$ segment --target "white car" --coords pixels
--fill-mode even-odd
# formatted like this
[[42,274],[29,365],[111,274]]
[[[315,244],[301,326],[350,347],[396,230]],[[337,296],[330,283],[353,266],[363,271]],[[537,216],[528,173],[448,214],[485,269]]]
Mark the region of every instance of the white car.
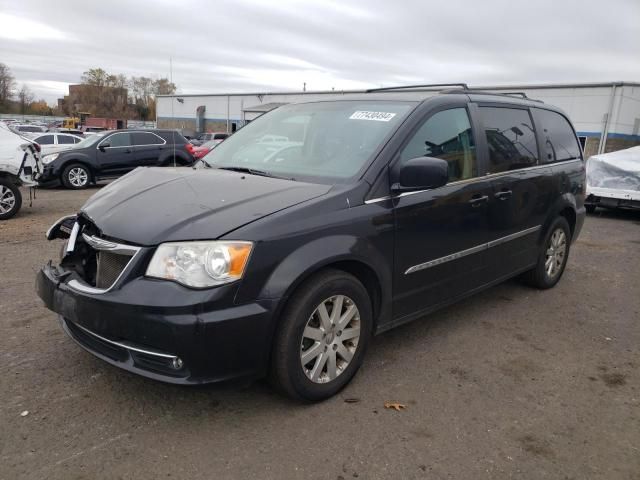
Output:
[[55,153],[72,148],[84,139],[80,136],[64,133],[50,132],[33,138],[33,140],[41,146],[42,155],[53,153]]
[[22,203],[22,198],[19,186],[36,186],[38,177],[41,173],[40,148],[36,143],[8,129],[4,124],[0,124],[0,220],[5,220],[10,218],[18,212]]
[[640,209],[640,145],[628,149],[592,156],[586,161],[586,192],[585,207],[589,213],[594,213],[597,207],[612,208]]
[[17,133],[22,134],[29,134],[26,136],[32,136],[32,134],[38,134],[46,132],[47,128],[43,126],[32,124],[18,124],[14,123],[10,125],[11,129]]

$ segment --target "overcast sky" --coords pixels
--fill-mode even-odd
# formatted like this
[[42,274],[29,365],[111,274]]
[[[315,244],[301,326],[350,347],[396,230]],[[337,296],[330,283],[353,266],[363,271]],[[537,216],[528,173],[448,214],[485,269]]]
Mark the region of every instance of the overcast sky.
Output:
[[206,1],[148,0],[120,1],[0,0],[0,61],[9,66],[19,84],[25,83],[40,97],[51,103],[67,92],[67,84],[79,82],[83,70],[100,66],[111,73],[154,77],[169,76],[169,58],[173,57],[173,79],[180,93],[240,92],[300,90],[306,81],[308,90],[345,89],[404,84],[464,81],[476,85],[545,82],[640,81],[640,0],[618,0],[448,1],[405,0],[226,0]]

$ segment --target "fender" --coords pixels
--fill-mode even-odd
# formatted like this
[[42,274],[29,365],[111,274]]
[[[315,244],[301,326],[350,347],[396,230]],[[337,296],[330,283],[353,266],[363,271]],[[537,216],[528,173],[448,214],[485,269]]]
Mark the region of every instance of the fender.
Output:
[[391,266],[387,259],[389,252],[385,255],[374,245],[354,236],[346,235],[335,235],[316,239],[304,244],[289,254],[270,274],[259,295],[259,299],[269,299],[280,298],[282,306],[299,285],[316,272],[325,267],[342,262],[357,262],[371,271],[375,276],[378,284],[380,296],[378,321],[383,322],[390,317],[392,275]]
[[[546,237],[549,228],[552,222],[561,212],[567,208],[570,208],[573,212],[577,220],[578,216],[578,209],[576,199],[574,195],[568,192],[559,196],[551,207],[539,234],[537,241],[538,245],[542,245]],[[571,227],[573,228],[577,228],[577,224]]]

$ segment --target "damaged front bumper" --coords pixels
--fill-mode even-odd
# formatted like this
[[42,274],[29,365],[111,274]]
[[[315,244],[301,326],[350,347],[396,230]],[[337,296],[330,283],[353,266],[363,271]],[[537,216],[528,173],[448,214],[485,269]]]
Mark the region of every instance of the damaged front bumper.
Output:
[[260,301],[236,306],[233,301],[237,287],[233,285],[204,290],[192,290],[172,282],[150,279],[140,276],[131,279],[117,289],[101,293],[87,293],[73,288],[74,280],[81,281],[76,273],[48,264],[38,272],[36,280],[37,293],[48,308],[58,314],[64,331],[84,349],[107,362],[120,368],[161,381],[180,384],[199,384],[241,377],[258,377],[266,372],[273,315],[276,305],[276,301]]

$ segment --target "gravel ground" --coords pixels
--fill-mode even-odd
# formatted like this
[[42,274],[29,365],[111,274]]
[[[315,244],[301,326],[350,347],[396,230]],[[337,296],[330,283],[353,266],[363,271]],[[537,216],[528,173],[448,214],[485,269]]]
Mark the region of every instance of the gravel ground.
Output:
[[[573,248],[565,276],[556,288],[541,293],[511,281],[415,322],[375,338],[357,377],[340,395],[321,404],[301,406],[275,395],[264,382],[176,388],[115,369],[83,351],[61,332],[54,314],[44,308],[34,292],[34,273],[50,258],[57,258],[58,242],[46,242],[44,232],[58,217],[75,211],[94,190],[75,192],[60,190],[41,190],[31,209],[27,204],[17,218],[0,223],[0,359],[4,373],[0,378],[0,479],[195,478],[432,479],[514,478],[519,479],[640,479],[640,213],[600,212],[587,218],[582,234]],[[384,409],[384,403],[394,401],[407,405],[401,412]]]

